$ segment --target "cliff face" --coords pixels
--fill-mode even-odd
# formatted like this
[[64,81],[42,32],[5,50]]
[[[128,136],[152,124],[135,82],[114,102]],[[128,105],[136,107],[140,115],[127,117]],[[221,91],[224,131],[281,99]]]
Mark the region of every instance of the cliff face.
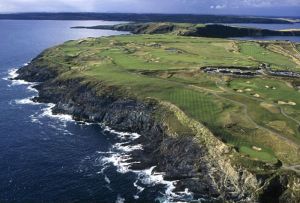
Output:
[[[144,169],[156,165],[158,170],[166,173],[165,179],[178,181],[176,190],[183,190],[187,188],[197,196],[216,200],[234,202],[255,202],[259,201],[266,202],[277,202],[283,193],[283,200],[292,200],[296,199],[289,192],[285,193],[289,181],[281,177],[265,186],[264,190],[259,192],[258,188],[262,185],[254,175],[244,169],[233,164],[229,157],[233,153],[231,149],[214,137],[207,128],[187,116],[179,109],[171,104],[161,102],[150,99],[143,101],[127,96],[119,88],[107,85],[100,81],[96,82],[87,81],[81,78],[60,79],[58,71],[40,65],[37,58],[28,66],[20,69],[18,78],[33,82],[43,82],[36,87],[40,91],[36,101],[48,103],[55,103],[54,113],[64,113],[71,114],[77,120],[102,123],[120,131],[136,132],[142,135],[136,142],[143,144],[144,148],[143,152],[133,153],[133,158],[142,164],[136,164],[131,167],[137,169]],[[172,115],[173,121],[190,129],[189,134],[184,136],[173,130],[167,117]],[[274,190],[278,194],[275,198],[267,199]]]

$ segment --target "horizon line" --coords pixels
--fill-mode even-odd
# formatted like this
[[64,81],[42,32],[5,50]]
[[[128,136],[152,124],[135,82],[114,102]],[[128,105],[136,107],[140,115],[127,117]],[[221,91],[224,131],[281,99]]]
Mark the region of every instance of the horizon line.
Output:
[[73,11],[75,12],[69,11],[60,11],[56,12],[48,11],[36,11],[32,12],[4,12],[0,12],[0,15],[9,15],[28,14],[124,14],[149,15],[185,15],[204,16],[227,16],[246,17],[253,17],[272,18],[300,18],[300,14],[299,16],[276,15],[268,15],[264,16],[264,15],[247,14],[243,15],[239,14],[216,14],[196,13],[188,13],[174,12],[170,13],[166,12],[167,13],[157,12],[116,12],[112,11],[102,12],[87,12]]

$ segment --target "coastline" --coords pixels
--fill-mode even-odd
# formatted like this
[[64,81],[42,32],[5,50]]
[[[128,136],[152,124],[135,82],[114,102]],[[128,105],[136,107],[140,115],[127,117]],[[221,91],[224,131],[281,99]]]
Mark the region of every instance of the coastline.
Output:
[[[176,181],[168,181],[163,178],[164,173],[154,172],[154,169],[158,166],[153,166],[149,168],[141,169],[131,169],[132,164],[137,163],[132,157],[132,152],[142,150],[143,146],[140,144],[134,144],[132,143],[142,135],[135,133],[121,132],[111,129],[111,128],[100,123],[76,120],[73,119],[72,115],[68,114],[53,114],[53,109],[56,105],[52,103],[41,103],[35,100],[37,94],[28,98],[14,100],[15,105],[46,105],[42,110],[41,115],[32,115],[31,118],[32,122],[39,123],[39,118],[43,117],[47,117],[60,120],[66,125],[66,122],[77,122],[81,125],[100,125],[104,132],[108,132],[116,136],[119,141],[113,145],[109,152],[104,152],[107,156],[103,157],[102,160],[104,167],[101,172],[102,174],[106,168],[110,166],[106,164],[111,164],[116,167],[119,173],[126,173],[130,172],[136,174],[137,178],[134,184],[138,191],[134,197],[137,201],[140,198],[139,195],[144,190],[147,185],[163,185],[165,189],[165,193],[162,193],[160,197],[157,197],[160,202],[167,202],[174,199],[182,201],[195,200],[192,194],[187,190],[174,192]],[[3,78],[3,80],[10,80],[13,86],[25,85],[29,91],[38,93],[38,89],[33,88],[38,84],[34,82],[28,82],[24,80],[16,79],[20,74],[17,74],[18,68],[14,68],[8,71],[8,77]],[[110,180],[105,174],[105,180],[109,186]],[[27,66],[27,63],[22,66]],[[103,152],[96,152],[100,154]]]
[[[228,153],[228,149],[223,143],[218,150],[214,149],[209,150],[207,146],[198,145],[192,137],[188,138],[183,138],[179,136],[169,128],[168,124],[157,118],[157,111],[165,108],[163,114],[169,114],[169,110],[156,101],[150,100],[145,103],[131,98],[115,98],[114,93],[117,89],[107,92],[100,96],[96,95],[90,84],[82,84],[79,80],[63,81],[58,81],[50,77],[43,82],[41,81],[51,75],[56,75],[42,69],[34,68],[34,59],[32,63],[18,70],[18,79],[28,80],[30,71],[33,75],[33,80],[29,79],[31,83],[36,81],[41,82],[35,87],[39,92],[39,96],[34,98],[35,102],[56,104],[52,110],[54,114],[64,114],[71,115],[76,121],[80,121],[94,123],[101,123],[119,132],[133,132],[142,135],[133,141],[131,145],[143,145],[143,151],[132,151],[130,154],[134,163],[130,166],[130,170],[137,171],[143,171],[151,169],[149,174],[165,174],[159,176],[160,181],[169,184],[169,194],[173,192],[193,194],[195,200],[199,199],[226,201],[237,201],[256,202],[257,196],[253,192],[258,185],[257,181],[253,175],[245,170],[237,169],[228,162],[228,158],[222,159],[223,153]],[[200,129],[201,133],[207,133],[208,129]],[[59,95],[56,89],[61,89]],[[46,73],[46,76],[39,72]],[[37,74],[41,78],[36,78]],[[227,180],[227,185],[223,182]],[[184,113],[177,111],[180,114]]]
[[[208,129],[198,122],[188,118],[183,112],[174,105],[152,99],[140,100],[128,94],[117,87],[98,81],[85,81],[81,78],[73,78],[63,79],[59,77],[61,73],[38,63],[42,54],[29,64],[17,71],[20,75],[16,78],[32,82],[40,82],[36,87],[39,92],[39,96],[34,98],[34,102],[49,103],[54,105],[53,114],[66,114],[71,115],[77,121],[103,124],[121,132],[134,132],[142,136],[132,141],[133,145],[143,145],[143,151],[133,151],[130,155],[135,163],[129,168],[136,171],[147,171],[156,165],[155,172],[164,173],[164,179],[168,181],[177,181],[177,186],[171,190],[176,192],[185,191],[192,193],[197,200],[203,198],[209,201],[249,202],[258,202],[261,197],[277,190],[278,185],[282,188],[277,195],[281,196],[288,187],[288,177],[275,173],[267,177],[260,178],[243,168],[233,163],[231,157],[236,155],[235,150],[229,147],[216,138]],[[189,137],[183,137],[169,125],[168,116],[172,116],[172,122],[186,126],[189,130]],[[286,195],[285,199],[290,201],[294,198]]]

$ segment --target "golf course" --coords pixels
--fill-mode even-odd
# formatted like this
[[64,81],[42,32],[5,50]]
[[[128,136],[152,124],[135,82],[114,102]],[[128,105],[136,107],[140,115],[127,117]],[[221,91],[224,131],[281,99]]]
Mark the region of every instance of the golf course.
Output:
[[262,64],[268,64],[272,70],[296,71],[300,70],[300,60],[299,45],[288,42],[250,42],[221,39],[186,37],[171,35],[129,35],[123,36],[92,38],[76,41],[71,41],[45,51],[38,61],[39,65],[44,64],[60,73],[59,79],[82,78],[87,81],[99,81],[122,90],[122,94],[142,100],[149,98],[170,103],[177,106],[187,115],[205,125],[214,135],[227,144],[235,148],[244,158],[262,162],[276,164],[279,160],[288,165],[300,164],[299,152],[300,134],[299,128],[300,120],[300,98],[298,86],[300,79],[291,77],[278,77],[266,74],[261,74],[254,77],[240,77],[218,73],[204,73],[201,68],[210,66],[219,67],[238,67],[256,70]]
[[[244,187],[257,188],[260,180],[264,185],[259,189],[255,189],[254,195],[262,194],[261,201],[270,197],[267,190],[276,190],[278,184],[274,180],[282,175],[287,175],[292,192],[297,191],[297,177],[300,172],[300,97],[299,93],[300,79],[300,45],[287,41],[243,41],[226,39],[183,36],[170,33],[168,34],[151,34],[125,35],[67,41],[63,44],[46,50],[30,63],[19,71],[22,79],[35,82],[43,82],[38,89],[40,93],[38,101],[56,103],[57,107],[56,113],[71,113],[75,119],[102,122],[108,124],[113,120],[113,125],[117,129],[150,133],[145,126],[142,131],[134,126],[149,125],[142,114],[131,101],[138,102],[151,106],[151,117],[161,125],[168,139],[176,139],[180,143],[187,139],[206,151],[205,160],[210,160],[206,166],[210,168],[210,162],[217,163],[224,172],[226,177],[232,177],[235,184],[244,184],[243,179],[233,179],[239,175],[232,175],[233,171],[240,171],[241,167],[257,176],[258,182],[249,184]],[[160,158],[174,149],[155,142],[145,135],[151,149],[145,151],[145,153],[159,150]],[[161,168],[172,176],[192,177],[200,175],[176,175],[176,163],[171,167]],[[184,153],[193,156],[189,151],[190,147],[179,144],[179,157]],[[192,169],[202,163],[194,156]],[[122,123],[132,127],[119,128]],[[125,107],[121,105],[125,101],[130,101]],[[107,115],[113,115],[113,118],[106,119]],[[279,194],[272,201],[279,198],[283,190]],[[99,114],[102,108],[107,112]],[[205,159],[199,155],[199,160]],[[244,191],[253,191],[249,188]],[[129,124],[126,120],[130,117]]]

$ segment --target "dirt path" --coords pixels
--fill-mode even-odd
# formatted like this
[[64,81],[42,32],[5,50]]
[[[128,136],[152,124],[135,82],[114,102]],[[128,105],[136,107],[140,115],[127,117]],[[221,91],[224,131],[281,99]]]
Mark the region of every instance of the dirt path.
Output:
[[[277,106],[280,110],[280,113],[285,117],[295,122],[299,125],[300,125],[300,121],[297,120],[290,116],[286,114],[281,106],[276,104],[271,104],[274,105],[276,108]],[[256,98],[255,97],[251,97],[247,95],[238,94],[233,92],[229,92],[232,94],[248,98],[249,99],[255,100],[259,102],[266,102],[262,99]]]
[[281,107],[279,107],[280,109],[281,114],[285,116],[285,117],[290,119],[297,123],[299,125],[300,125],[300,121],[297,120],[290,116],[285,113],[283,108]]
[[[216,85],[225,92],[228,92],[232,94],[248,98],[249,99],[255,100],[259,102],[265,102],[264,100],[259,98],[251,97],[247,95],[238,94],[221,86],[216,82]],[[281,106],[276,104],[271,104],[279,108],[280,109],[280,113],[285,117],[295,122],[299,125],[300,125],[300,121],[297,120],[290,116],[286,114]]]
[[281,167],[286,170],[291,170],[299,174],[300,174],[300,165],[292,165],[288,166],[284,165]]

